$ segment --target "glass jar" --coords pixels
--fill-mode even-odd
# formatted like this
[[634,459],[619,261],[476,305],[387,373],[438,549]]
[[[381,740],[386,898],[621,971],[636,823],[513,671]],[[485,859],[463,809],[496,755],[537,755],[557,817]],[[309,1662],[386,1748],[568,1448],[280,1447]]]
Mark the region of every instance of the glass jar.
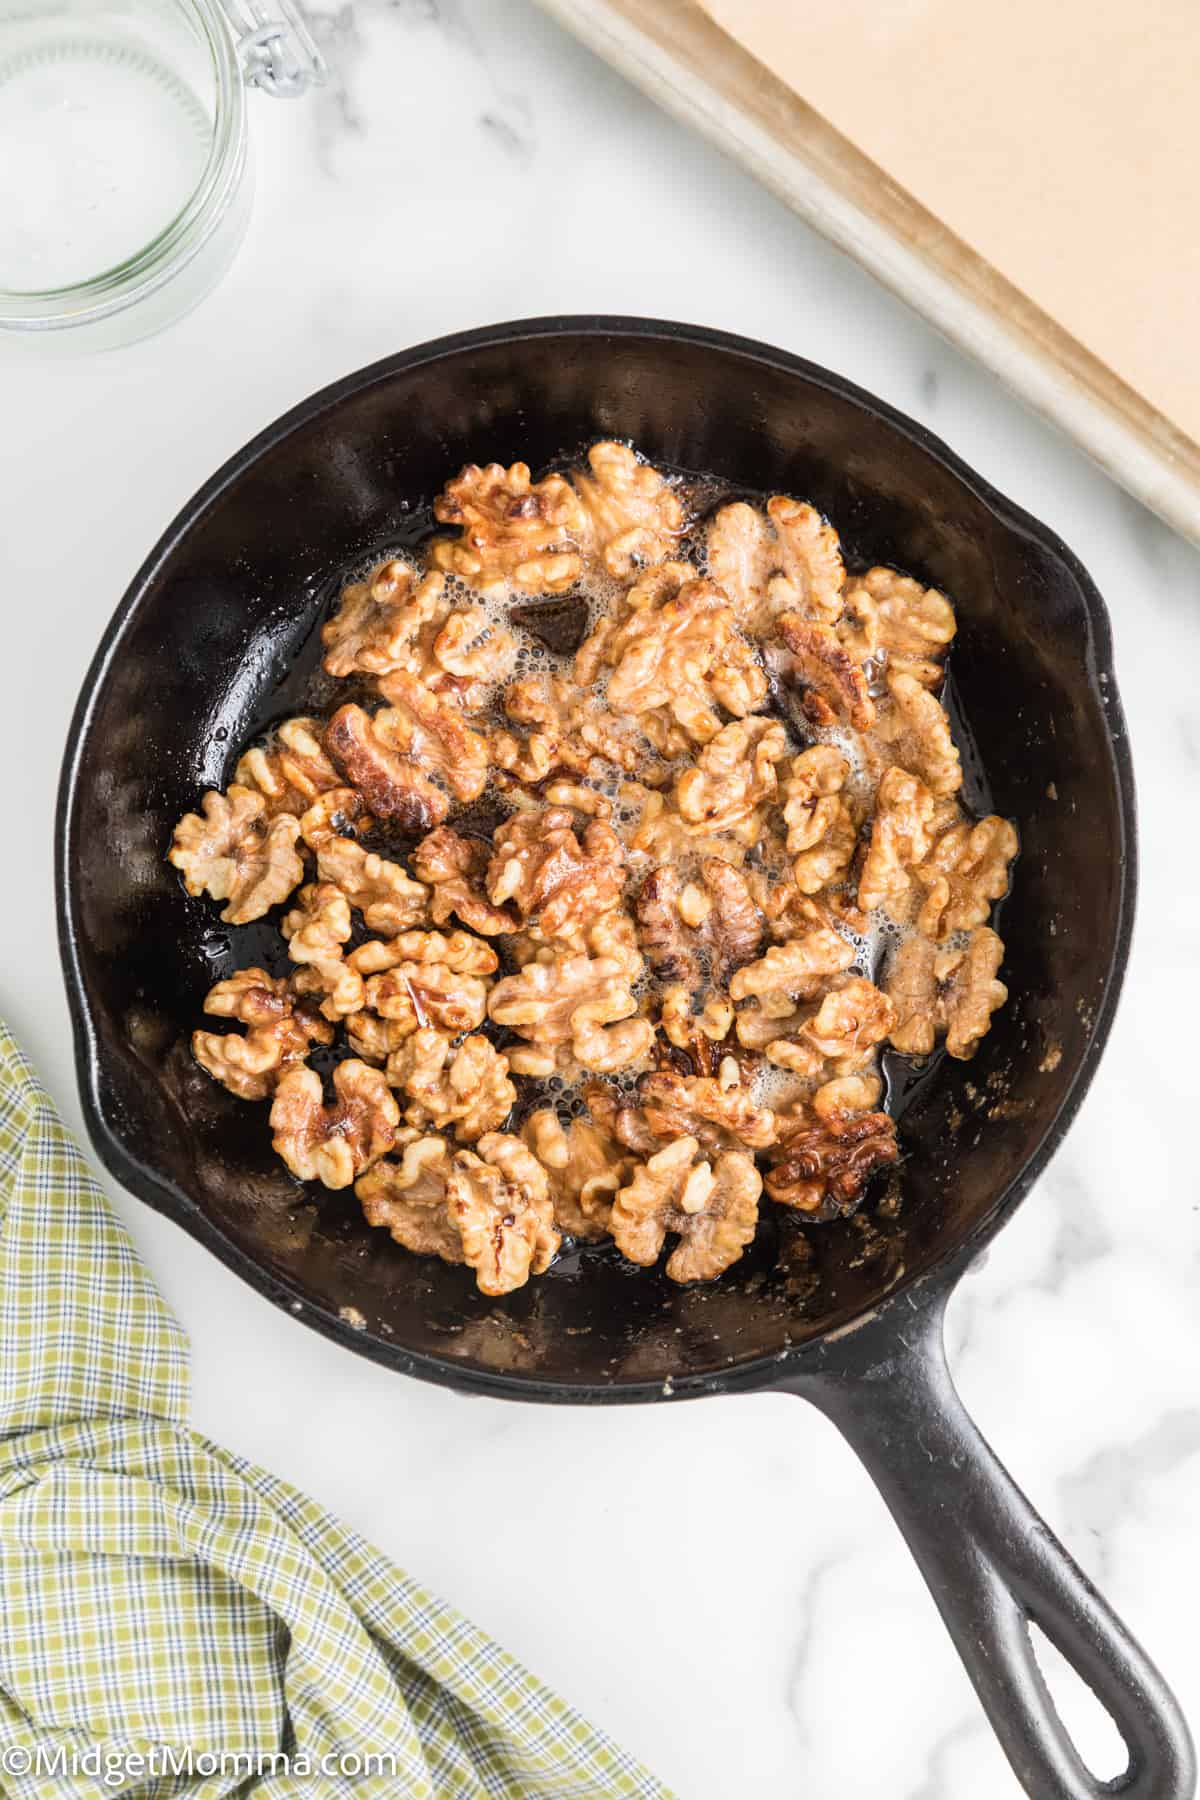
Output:
[[0,0],[0,344],[19,342],[39,350],[106,347],[147,335],[182,315],[209,290],[231,262],[248,222],[252,189],[246,113],[246,85],[283,98],[300,94],[325,74],[322,56],[289,0],[207,0]]

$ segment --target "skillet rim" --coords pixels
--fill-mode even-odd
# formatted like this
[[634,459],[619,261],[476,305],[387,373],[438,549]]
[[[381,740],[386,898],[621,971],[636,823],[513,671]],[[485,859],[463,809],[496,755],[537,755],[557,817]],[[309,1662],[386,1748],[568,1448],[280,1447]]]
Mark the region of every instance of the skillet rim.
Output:
[[[186,501],[135,573],[107,626],[87,669],[71,720],[60,773],[55,816],[55,899],[59,948],[69,1008],[82,1113],[93,1146],[108,1172],[145,1204],[172,1219],[270,1302],[337,1343],[386,1367],[466,1393],[560,1404],[624,1404],[777,1388],[804,1358],[919,1299],[947,1292],[1025,1198],[1058,1148],[1082,1105],[1109,1037],[1126,974],[1134,921],[1138,866],[1135,781],[1128,735],[1114,668],[1111,622],[1105,602],[1087,570],[1056,532],[1000,492],[922,424],[832,370],[760,341],[697,324],[627,315],[569,314],[505,321],[429,340],[353,371],[305,397],[244,444]],[[988,1211],[956,1246],[849,1321],[800,1343],[723,1368],[655,1381],[574,1382],[551,1376],[488,1371],[453,1359],[409,1350],[367,1334],[314,1304],[227,1237],[189,1197],[129,1150],[99,1103],[99,1079],[103,1062],[82,975],[71,864],[79,772],[95,704],[125,633],[161,567],[229,487],[300,425],[308,425],[355,394],[405,370],[491,345],[565,336],[680,341],[727,353],[794,375],[836,394],[901,433],[963,485],[1007,530],[1038,542],[1077,582],[1091,630],[1092,660],[1083,673],[1095,692],[1104,689],[1103,711],[1119,800],[1121,878],[1116,936],[1090,1036],[1057,1112]]]

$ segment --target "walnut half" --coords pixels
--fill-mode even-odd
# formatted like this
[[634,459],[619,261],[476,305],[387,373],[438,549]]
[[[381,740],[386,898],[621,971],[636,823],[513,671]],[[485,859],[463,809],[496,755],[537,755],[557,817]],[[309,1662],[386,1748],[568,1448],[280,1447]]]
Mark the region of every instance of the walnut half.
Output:
[[515,589],[528,593],[559,593],[575,583],[584,565],[577,545],[587,526],[586,511],[569,483],[561,475],[551,475],[534,484],[528,466],[518,461],[506,469],[500,464],[468,465],[446,487],[433,508],[438,521],[463,527],[460,539],[435,538],[430,551],[436,568],[455,574],[481,594],[503,596]]
[[511,1292],[548,1267],[560,1245],[546,1172],[519,1137],[491,1132],[480,1138],[475,1151],[460,1150],[453,1158],[447,1181],[448,1214],[460,1233],[464,1260],[475,1270],[477,1285],[483,1293],[496,1296]]
[[467,1035],[452,1053],[449,1040],[440,1032],[426,1027],[408,1036],[388,1058],[387,1077],[390,1085],[407,1095],[406,1121],[415,1128],[445,1131],[452,1128],[460,1141],[469,1143],[503,1126],[515,1102],[517,1092],[508,1077],[508,1061],[483,1035]]
[[301,829],[297,816],[281,812],[270,818],[263,796],[235,783],[225,795],[211,790],[202,797],[201,814],[186,814],[176,827],[169,860],[183,874],[188,894],[208,893],[212,898],[229,902],[220,915],[223,921],[234,925],[250,923],[287,898],[303,877],[303,864],[296,848]]
[[854,1210],[873,1171],[896,1161],[898,1154],[894,1119],[882,1112],[813,1118],[804,1112],[781,1128],[781,1145],[772,1155],[774,1165],[766,1177],[766,1191],[772,1200],[824,1222]]
[[939,1036],[945,1033],[947,1052],[960,1060],[970,1059],[990,1027],[992,1013],[1007,1001],[1007,988],[996,977],[1005,952],[1002,940],[992,929],[981,926],[971,931],[963,949],[942,949],[920,933],[911,934],[899,947],[892,960],[884,986],[896,1013],[890,1041],[899,1052],[922,1057],[931,1053]]
[[356,1181],[355,1190],[368,1225],[386,1228],[397,1243],[415,1254],[434,1255],[451,1264],[463,1263],[462,1238],[447,1209],[447,1182],[451,1155],[444,1137],[426,1136],[405,1145],[400,1161],[381,1159]]
[[607,1131],[594,1122],[574,1118],[565,1131],[554,1111],[542,1109],[532,1112],[522,1128],[523,1137],[547,1173],[558,1229],[584,1241],[596,1241],[606,1236],[616,1192],[633,1177],[634,1159]]
[[297,996],[287,981],[271,977],[266,971],[253,966],[215,984],[204,1001],[204,1011],[212,1016],[236,1019],[247,1027],[245,1034],[196,1031],[192,1037],[193,1055],[205,1072],[239,1098],[257,1101],[271,1096],[284,1072],[305,1060],[313,1044],[330,1044],[334,1029]]
[[291,1068],[279,1081],[270,1113],[274,1147],[289,1169],[300,1180],[317,1180],[333,1190],[347,1187],[393,1145],[400,1112],[381,1072],[355,1059],[341,1062],[333,1071],[334,1104],[325,1106],[320,1077],[308,1068]]
[[751,1157],[737,1151],[724,1154],[713,1163],[699,1158],[697,1139],[685,1135],[666,1145],[635,1170],[632,1181],[618,1191],[610,1217],[610,1229],[620,1251],[631,1261],[648,1267],[657,1261],[669,1232],[680,1240],[667,1261],[667,1277],[682,1284],[713,1279],[738,1261],[755,1234],[762,1181]]
[[630,975],[616,958],[561,953],[546,962],[536,958],[517,974],[498,981],[489,998],[489,1016],[538,1046],[570,1046],[576,1059],[586,1069],[611,1074],[647,1054],[655,1033],[648,1019],[633,1016],[639,1009],[630,989]]
[[711,985],[720,986],[731,973],[758,953],[764,933],[764,921],[740,872],[716,856],[703,858],[699,869],[700,881],[684,885],[675,866],[668,862],[650,871],[634,900],[642,947],[652,967],[664,980],[684,983],[695,996]]
[[779,614],[786,611],[832,626],[841,615],[844,569],[837,534],[810,505],[776,495],[767,501],[766,516],[742,501],[720,508],[708,528],[707,551],[710,574],[732,598],[742,627],[758,637],[771,633]]
[[515,814],[496,830],[485,880],[488,897],[496,908],[513,903],[527,929],[534,929],[542,940],[572,937],[591,921],[611,910],[619,899],[624,882],[624,848],[612,828],[600,819],[591,821],[577,838],[572,812],[562,807]]
[[642,461],[629,446],[615,442],[600,442],[588,452],[588,471],[576,471],[573,481],[586,511],[590,544],[599,561],[608,574],[628,580],[640,567],[658,564],[670,555],[683,530],[683,508],[678,495],[660,472]]

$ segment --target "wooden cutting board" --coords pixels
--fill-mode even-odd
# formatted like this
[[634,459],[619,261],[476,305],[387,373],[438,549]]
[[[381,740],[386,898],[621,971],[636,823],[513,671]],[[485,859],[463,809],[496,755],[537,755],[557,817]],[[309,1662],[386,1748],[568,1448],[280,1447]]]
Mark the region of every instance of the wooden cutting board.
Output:
[[1190,537],[1200,541],[1200,9],[1192,0],[950,0],[846,0],[819,10],[788,0],[541,0],[542,5],[672,112],[703,130],[821,230],[1067,432],[1132,492]]

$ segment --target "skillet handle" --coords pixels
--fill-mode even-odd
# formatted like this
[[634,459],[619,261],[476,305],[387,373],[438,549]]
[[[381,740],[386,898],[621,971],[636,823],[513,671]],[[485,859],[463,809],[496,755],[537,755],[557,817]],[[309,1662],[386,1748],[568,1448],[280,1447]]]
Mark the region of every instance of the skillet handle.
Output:
[[[837,1425],[874,1480],[911,1549],[1018,1781],[1035,1800],[1095,1800],[1115,1794],[1130,1800],[1192,1800],[1196,1781],[1195,1756],[1187,1724],[1158,1671],[1016,1486],[969,1416],[952,1383],[943,1344],[944,1292],[917,1302],[897,1333],[895,1313],[822,1349],[812,1374],[798,1370],[782,1385],[811,1401]],[[1084,1764],[1062,1724],[1033,1651],[1028,1622],[1035,1622],[1102,1702],[1125,1740],[1129,1766],[1116,1780],[1100,1781]]]

